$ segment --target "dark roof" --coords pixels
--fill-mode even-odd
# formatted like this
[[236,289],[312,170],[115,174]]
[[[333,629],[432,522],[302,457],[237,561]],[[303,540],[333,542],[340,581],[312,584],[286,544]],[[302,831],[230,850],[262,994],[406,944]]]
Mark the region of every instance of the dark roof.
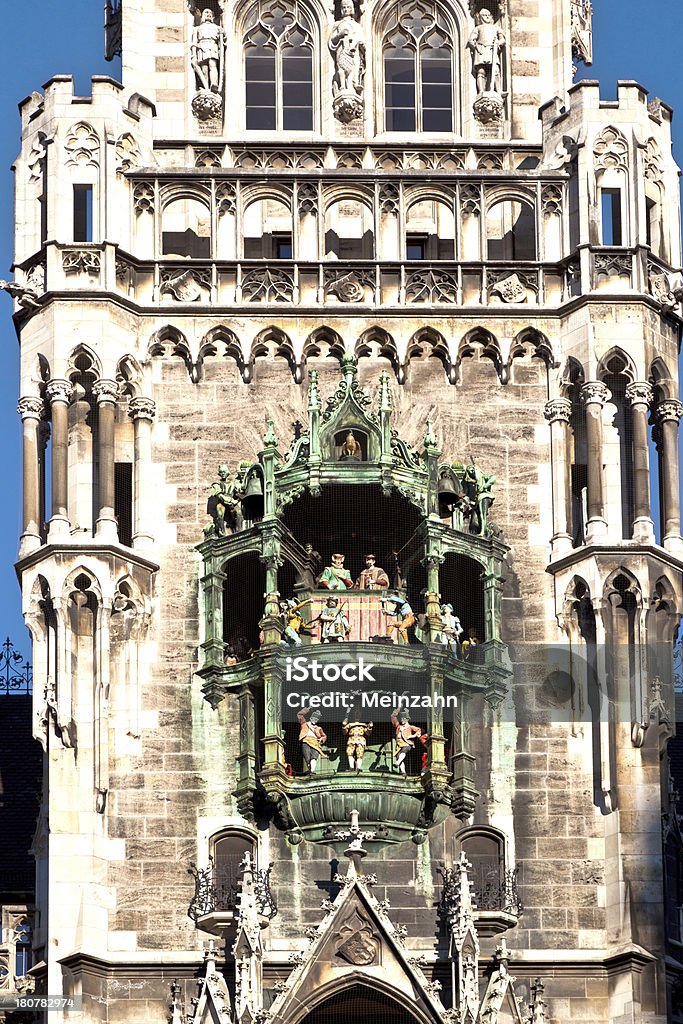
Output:
[[34,891],[34,863],[29,851],[36,824],[42,773],[42,750],[32,736],[32,696],[13,694],[0,696],[0,896],[6,899],[32,895]]

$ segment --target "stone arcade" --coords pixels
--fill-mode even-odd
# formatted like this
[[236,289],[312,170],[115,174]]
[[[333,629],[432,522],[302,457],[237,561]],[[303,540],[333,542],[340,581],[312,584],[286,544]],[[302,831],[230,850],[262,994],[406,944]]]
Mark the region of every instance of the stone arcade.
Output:
[[[671,154],[671,110],[630,80],[606,103],[596,82],[572,83],[573,61],[591,61],[589,0],[109,0],[106,53],[122,53],[123,83],[97,76],[85,98],[61,75],[21,103],[22,147],[16,162],[16,277],[8,283],[20,345],[25,488],[18,570],[33,647],[35,734],[44,748],[45,783],[34,847],[37,866],[33,982],[37,992],[83,997],[83,1022],[286,1024],[593,1022],[682,1020],[681,834],[666,750],[672,730],[672,641],[683,606],[678,454],[678,349],[681,307],[678,171]],[[325,666],[376,665],[373,684],[348,682],[350,705],[313,707],[314,684],[296,684],[309,703],[288,703],[287,658]],[[0,990],[28,985],[0,972]],[[371,684],[377,704],[359,700]]]

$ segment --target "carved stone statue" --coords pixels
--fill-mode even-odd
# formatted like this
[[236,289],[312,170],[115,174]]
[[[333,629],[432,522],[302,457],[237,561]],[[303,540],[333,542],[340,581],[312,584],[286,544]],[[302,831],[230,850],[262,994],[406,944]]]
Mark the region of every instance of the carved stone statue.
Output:
[[362,449],[360,444],[353,433],[353,431],[349,431],[341,448],[341,460],[354,460],[359,461],[362,456]]
[[242,516],[240,502],[241,494],[239,488],[237,473],[234,481],[231,477],[229,466],[225,463],[218,466],[218,480],[213,482],[207,503],[207,513],[212,519],[212,524],[207,525],[204,532],[209,536],[214,535],[220,537],[225,536],[227,528],[234,532],[241,528],[242,522]]
[[344,566],[344,560],[345,556],[342,554],[332,554],[332,565],[324,568],[322,573],[318,579],[318,586],[324,589],[338,591],[352,589],[353,585],[353,581],[351,575]]
[[487,534],[487,526],[488,512],[495,499],[491,489],[496,480],[496,476],[484,472],[474,465],[470,465],[465,470],[463,477],[463,483],[468,497],[472,506],[469,528],[470,533],[483,536]]
[[322,746],[327,741],[327,735],[318,723],[320,718],[320,711],[312,711],[307,707],[298,713],[297,718],[300,724],[300,731],[299,738],[302,748],[303,758],[310,774],[314,774],[317,769],[317,764],[320,757],[327,758]]
[[372,554],[367,554],[365,561],[365,567],[356,580],[354,585],[354,589],[359,590],[382,590],[389,587],[389,579],[386,572],[375,564],[375,556]]
[[335,72],[332,83],[333,93],[333,106],[335,117],[343,123],[347,123],[362,117],[364,111],[363,94],[363,84],[366,62],[366,45],[362,29],[356,20],[353,0],[341,0],[341,17],[333,27],[328,45],[335,63]]
[[340,642],[347,640],[350,632],[350,623],[345,611],[345,605],[339,605],[339,599],[335,597],[329,597],[319,616],[321,624],[321,643]]
[[404,709],[399,710],[393,709],[391,716],[391,722],[395,729],[395,735],[396,745],[394,757],[397,768],[401,774],[406,774],[405,761],[408,754],[415,746],[415,740],[419,738],[422,742],[422,731],[420,727],[411,724],[408,711]]
[[207,8],[202,11],[200,23],[193,29],[191,45],[191,63],[195,76],[198,92],[193,100],[193,111],[200,120],[207,120],[212,117],[220,116],[223,106],[222,99],[224,79],[224,63],[226,39],[223,29],[216,21],[212,10]]
[[367,739],[373,728],[373,722],[350,721],[346,717],[342,724],[342,730],[346,738],[346,753],[350,770],[361,771],[367,744]]
[[393,639],[393,631],[396,630],[396,642],[405,644],[409,642],[407,629],[415,623],[415,616],[411,607],[406,599],[398,595],[389,595],[381,600],[384,612],[387,617],[387,636]]
[[501,67],[500,62],[501,52],[505,44],[505,37],[499,26],[495,23],[491,12],[484,7],[478,14],[478,23],[467,43],[472,55],[473,74],[476,80],[478,96],[491,92],[500,95],[501,91]]

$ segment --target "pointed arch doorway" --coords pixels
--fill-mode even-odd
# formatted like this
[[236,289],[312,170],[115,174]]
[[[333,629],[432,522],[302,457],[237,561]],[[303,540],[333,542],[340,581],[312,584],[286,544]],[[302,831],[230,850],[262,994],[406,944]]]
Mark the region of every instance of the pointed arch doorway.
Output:
[[398,998],[393,998],[366,985],[356,984],[340,991],[336,991],[316,1006],[307,1016],[302,1019],[301,1024],[375,1024],[416,1024],[424,1018],[413,1013],[404,1004],[402,995],[397,993]]

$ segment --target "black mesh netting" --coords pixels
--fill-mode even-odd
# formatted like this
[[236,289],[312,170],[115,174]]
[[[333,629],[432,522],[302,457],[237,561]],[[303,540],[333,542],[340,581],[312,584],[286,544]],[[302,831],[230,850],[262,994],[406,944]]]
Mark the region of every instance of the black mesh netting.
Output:
[[400,1003],[367,987],[358,985],[338,993],[324,1001],[305,1018],[303,1024],[367,1024],[415,1024],[417,1018]]

